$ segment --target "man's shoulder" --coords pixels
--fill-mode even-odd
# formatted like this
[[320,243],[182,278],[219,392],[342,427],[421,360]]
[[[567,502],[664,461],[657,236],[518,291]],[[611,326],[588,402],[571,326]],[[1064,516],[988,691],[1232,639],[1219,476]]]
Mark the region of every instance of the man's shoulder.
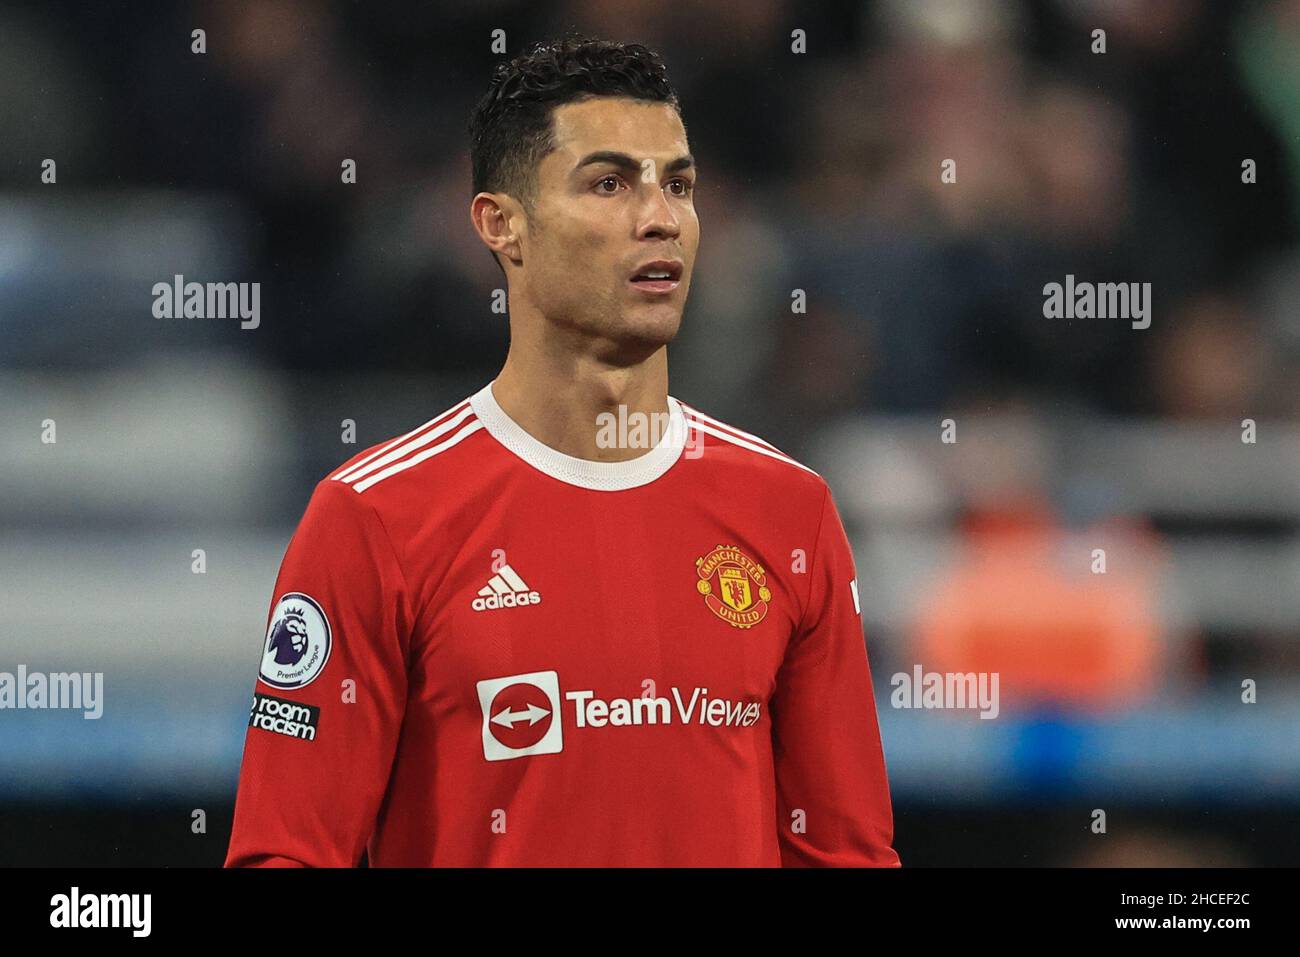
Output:
[[808,465],[757,434],[712,416],[689,404],[678,399],[686,418],[691,436],[685,451],[686,456],[701,460],[719,469],[726,479],[757,483],[799,500],[813,500],[819,505],[829,489],[825,479]]
[[466,464],[473,459],[462,444],[483,429],[468,396],[409,431],[393,436],[360,451],[329,472],[317,485],[317,491],[348,490],[375,507],[395,494],[399,496],[426,488],[428,482],[441,483],[467,474]]

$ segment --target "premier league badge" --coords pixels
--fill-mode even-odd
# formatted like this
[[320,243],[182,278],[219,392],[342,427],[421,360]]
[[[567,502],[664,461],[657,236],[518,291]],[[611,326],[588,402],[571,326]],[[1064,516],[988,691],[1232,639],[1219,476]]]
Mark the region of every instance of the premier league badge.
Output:
[[259,678],[267,684],[282,689],[302,688],[312,681],[323,671],[331,650],[331,629],[324,611],[316,601],[305,594],[293,592],[285,595],[279,600],[271,617],[263,653]]

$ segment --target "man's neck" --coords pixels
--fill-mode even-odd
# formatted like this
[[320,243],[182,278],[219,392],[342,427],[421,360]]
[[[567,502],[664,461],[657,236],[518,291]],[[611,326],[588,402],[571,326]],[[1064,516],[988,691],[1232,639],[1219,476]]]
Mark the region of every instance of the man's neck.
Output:
[[601,426],[610,421],[605,413],[611,414],[616,422],[636,422],[640,415],[650,424],[668,415],[666,347],[662,347],[645,361],[629,367],[611,366],[589,356],[548,357],[532,350],[526,362],[512,349],[502,369],[492,385],[492,394],[500,408],[518,425],[543,444],[561,453],[590,461],[626,461],[645,455],[649,448],[620,441],[609,444],[610,430]]

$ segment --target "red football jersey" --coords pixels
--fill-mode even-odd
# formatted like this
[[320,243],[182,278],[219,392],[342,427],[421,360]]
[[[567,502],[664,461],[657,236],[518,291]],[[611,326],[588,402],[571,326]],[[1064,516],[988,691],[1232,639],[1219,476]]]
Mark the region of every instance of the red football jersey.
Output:
[[825,480],[762,440],[668,398],[669,412],[622,437],[649,449],[631,461],[602,463],[566,456],[538,441],[505,414],[489,386],[411,432],[359,454],[318,484],[287,550],[276,584],[245,746],[227,866],[355,866],[367,848],[372,866],[661,866],[900,865],[892,844],[892,814],[850,547]]

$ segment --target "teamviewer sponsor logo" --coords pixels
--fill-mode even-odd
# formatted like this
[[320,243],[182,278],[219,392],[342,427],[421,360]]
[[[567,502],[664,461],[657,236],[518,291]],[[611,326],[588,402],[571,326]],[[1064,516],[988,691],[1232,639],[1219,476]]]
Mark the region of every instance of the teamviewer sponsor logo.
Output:
[[539,604],[542,600],[539,592],[531,589],[509,564],[504,564],[500,569],[478,593],[478,596],[472,602],[473,611],[483,611]]
[[[559,753],[563,748],[560,689],[557,671],[545,671],[480,681],[476,684],[483,716],[482,732],[485,758],[491,762],[537,754]],[[571,720],[575,729],[599,729],[649,725],[686,725],[740,728],[753,727],[762,717],[762,703],[754,698],[731,699],[710,696],[708,688],[696,687],[687,692],[675,686],[670,689],[671,697],[599,698],[592,689],[568,691],[562,697],[572,703]]]
[[491,762],[532,755],[558,753],[563,749],[562,725],[559,719],[560,697],[558,674],[554,671],[544,671],[479,681],[476,685],[483,716],[482,734],[485,758]]
[[761,718],[761,704],[756,700],[735,700],[709,697],[708,689],[697,687],[691,690],[689,698],[678,687],[671,687],[672,698],[643,696],[635,698],[600,699],[593,690],[570,691],[565,694],[565,699],[574,702],[574,715],[577,728],[650,724],[706,724],[716,727],[750,727]]

